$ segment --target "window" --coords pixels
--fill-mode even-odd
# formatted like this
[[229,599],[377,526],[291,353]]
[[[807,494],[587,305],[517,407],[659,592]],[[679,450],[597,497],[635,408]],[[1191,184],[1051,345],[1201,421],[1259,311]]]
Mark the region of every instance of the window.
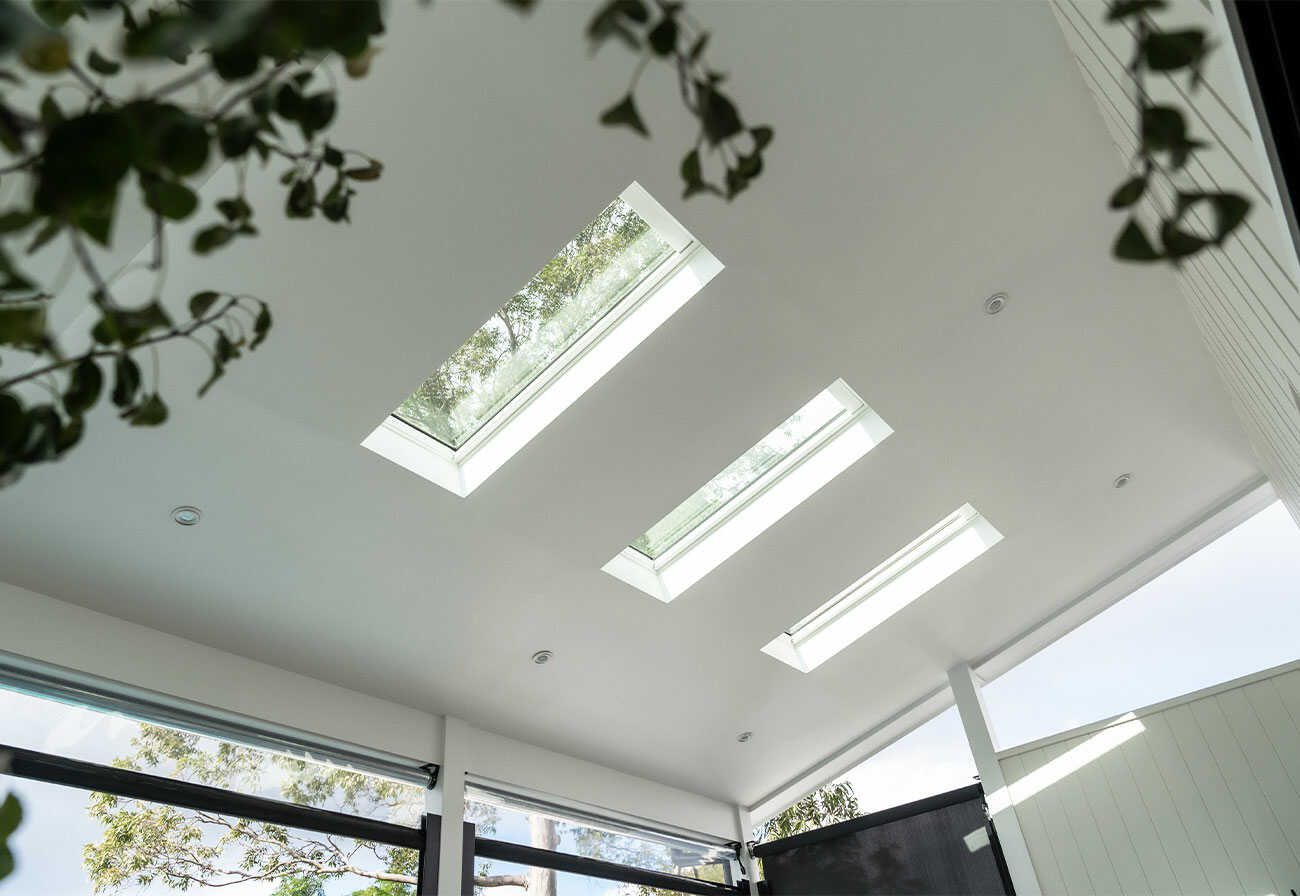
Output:
[[534,799],[523,799],[497,787],[472,785],[467,788],[465,819],[475,824],[477,836],[648,870],[712,881],[725,881],[736,855],[732,849],[720,843],[710,843],[656,831],[611,817],[585,813]]
[[236,896],[415,896],[416,851],[325,835],[222,815],[214,815],[30,780],[0,778],[0,789],[16,792],[24,808],[23,821],[9,842],[16,860],[14,873],[0,884],[3,893],[49,896],[90,896],[99,892],[157,896],[179,893]]
[[782,634],[763,648],[764,652],[804,672],[809,672],[844,649],[965,566],[1001,540],[1002,535],[967,503]]
[[368,448],[459,495],[467,495],[526,444],[715,276],[723,266],[635,182],[585,227],[383,421],[363,443]]
[[1300,531],[1281,503],[1274,503],[984,687],[983,693],[1000,746],[1007,748],[1140,708],[1300,658]]
[[[223,893],[244,896],[414,896],[419,852],[414,848],[320,834],[213,811],[201,811],[4,775],[0,790],[17,794],[25,815],[12,841],[18,867],[0,890],[56,896],[80,896],[123,890],[154,896],[182,891]],[[190,731],[0,688],[0,744],[280,801],[398,825],[418,842],[425,791],[422,786]]]
[[628,546],[603,568],[606,572],[663,601],[671,601],[797,506],[893,432],[891,428],[842,380],[835,381]]
[[130,769],[154,775],[190,781],[224,789],[416,827],[423,812],[423,787],[282,752],[275,752],[186,730],[21,693],[0,687],[0,744]]

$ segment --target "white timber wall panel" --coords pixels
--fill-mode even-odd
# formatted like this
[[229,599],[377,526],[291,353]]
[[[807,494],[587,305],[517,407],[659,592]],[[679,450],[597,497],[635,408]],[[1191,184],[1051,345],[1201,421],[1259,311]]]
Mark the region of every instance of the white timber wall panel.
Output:
[[997,754],[1043,893],[1076,896],[1122,894],[1239,894],[1243,896],[1282,896],[1300,888],[1300,662],[1295,662]]
[[[1186,171],[1186,185],[1210,191],[1227,190],[1245,194],[1254,204],[1245,224],[1220,250],[1203,252],[1175,274],[1255,451],[1293,517],[1300,523],[1300,282],[1300,262],[1286,226],[1257,119],[1220,0],[1177,0],[1157,16],[1162,28],[1199,27],[1206,30],[1218,44],[1206,67],[1204,84],[1192,91],[1184,76],[1150,75],[1146,84],[1153,101],[1174,104],[1186,111],[1192,135],[1213,145],[1197,154]],[[1125,67],[1132,55],[1134,38],[1129,26],[1106,22],[1104,0],[1052,0],[1061,29],[1123,161],[1131,160],[1136,146],[1136,107]],[[1166,189],[1157,199],[1167,206],[1170,196]],[[1116,233],[1123,220],[1116,214]]]

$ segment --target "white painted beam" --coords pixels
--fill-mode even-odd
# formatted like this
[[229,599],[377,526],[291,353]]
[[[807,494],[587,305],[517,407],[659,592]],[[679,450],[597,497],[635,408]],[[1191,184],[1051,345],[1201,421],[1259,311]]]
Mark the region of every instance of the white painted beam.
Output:
[[441,821],[438,885],[438,896],[458,896],[463,892],[462,871],[462,860],[464,845],[463,829],[465,797],[465,782],[470,744],[470,727],[458,718],[447,716],[444,723],[442,761],[437,789]]
[[982,695],[982,684],[968,664],[958,664],[947,673],[950,685],[985,794],[990,813],[1017,896],[1041,896],[1042,892],[1029,853],[997,756],[997,747]]
[[742,806],[736,805],[735,810],[737,833],[737,840],[741,843],[740,856],[741,865],[748,882],[750,896],[758,896],[758,871],[757,860],[749,853],[748,842],[752,836],[753,826],[751,813]]

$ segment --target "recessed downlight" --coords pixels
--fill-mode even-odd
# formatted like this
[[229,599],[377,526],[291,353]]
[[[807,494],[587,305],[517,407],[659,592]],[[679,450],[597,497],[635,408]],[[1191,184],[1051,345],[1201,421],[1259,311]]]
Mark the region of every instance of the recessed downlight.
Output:
[[737,737],[737,741],[741,743],[748,743],[752,738],[754,734],[750,731],[745,731],[740,733]]
[[198,508],[186,505],[175,507],[170,514],[174,522],[182,526],[193,526],[198,524],[201,519],[202,514]]
[[548,663],[552,660],[554,655],[551,650],[540,650],[532,655],[531,659],[534,664],[540,665],[544,665]]
[[1124,473],[1116,477],[1113,483],[1113,487],[1117,489],[1121,489],[1127,486],[1132,479],[1132,473]]
[[993,315],[1002,311],[1005,307],[1009,298],[1005,292],[998,292],[986,299],[984,303],[984,309],[986,314]]

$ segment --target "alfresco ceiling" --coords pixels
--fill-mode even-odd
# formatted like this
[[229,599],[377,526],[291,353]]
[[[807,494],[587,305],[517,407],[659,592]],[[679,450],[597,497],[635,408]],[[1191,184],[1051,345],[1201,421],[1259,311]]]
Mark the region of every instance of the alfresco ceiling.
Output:
[[406,399],[363,442],[364,446],[464,498],[532,439],[713,278],[723,266],[638,184],[634,182],[561,250]]
[[[697,138],[671,78],[643,77],[636,97],[654,137],[599,129],[596,115],[625,89],[633,61],[615,52],[585,53],[589,3],[542,3],[526,18],[492,3],[397,4],[370,77],[341,83],[338,143],[381,157],[387,174],[359,199],[350,228],[285,220],[272,205],[279,168],[249,170],[248,191],[273,251],[234,244],[221,261],[169,257],[168,296],[217,286],[265,297],[276,313],[275,335],[200,401],[184,396],[208,374],[206,356],[180,358],[164,384],[174,418],[152,432],[95,417],[76,456],[23,479],[0,497],[0,579],[231,653],[704,794],[750,805],[942,687],[953,663],[988,656],[1171,538],[1258,477],[1260,470],[1171,273],[1107,261],[1117,222],[1104,204],[1124,170],[1048,4],[691,2],[746,110],[777,128],[762,176],[733,202],[680,195],[679,159]],[[357,445],[635,178],[728,267],[645,336],[611,337],[618,359],[545,366],[585,374],[552,405],[503,403],[419,429],[389,416],[383,426],[408,433],[405,458],[441,488]],[[679,540],[653,525],[841,377],[895,431],[666,606],[601,569],[634,542],[667,558],[716,516]],[[761,648],[967,501],[1007,537],[808,674],[772,658]],[[680,257],[686,236],[627,195],[625,201]],[[203,508],[200,526],[176,526],[169,513],[180,504]],[[1000,315],[984,314],[983,299],[1004,289],[1012,298]],[[682,268],[686,294],[718,270]],[[216,197],[236,188],[233,171],[213,178]],[[156,666],[185,662],[182,643]],[[541,648],[555,653],[544,667],[528,661]],[[495,429],[505,440],[471,453]]]

